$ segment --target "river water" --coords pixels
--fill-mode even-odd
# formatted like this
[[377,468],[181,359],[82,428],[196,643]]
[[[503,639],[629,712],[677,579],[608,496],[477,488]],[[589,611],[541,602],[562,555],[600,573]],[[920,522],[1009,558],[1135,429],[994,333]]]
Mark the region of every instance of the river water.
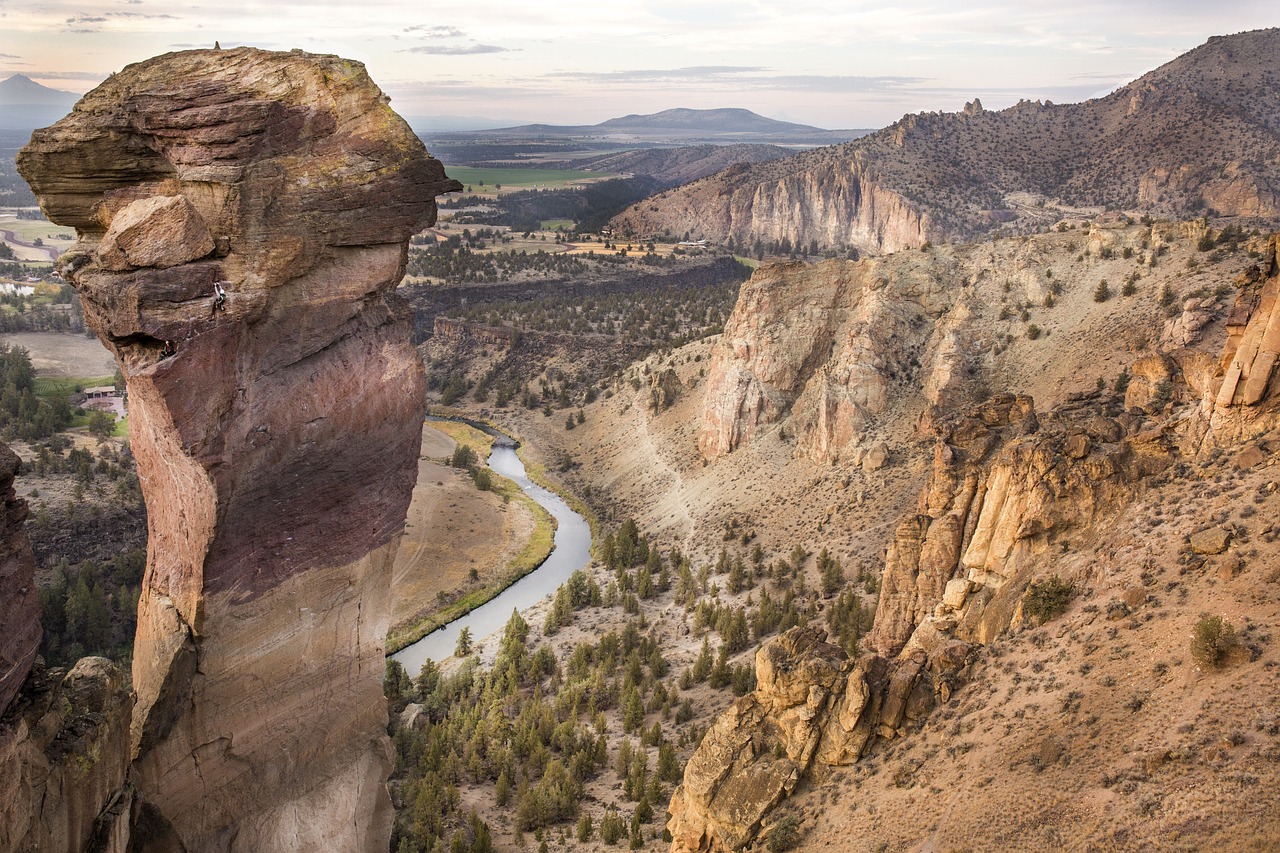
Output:
[[589,524],[557,495],[535,484],[530,480],[511,440],[502,435],[494,445],[487,462],[491,469],[514,482],[530,497],[549,511],[557,522],[551,554],[542,565],[512,585],[486,604],[432,632],[419,641],[392,655],[411,677],[416,677],[426,659],[441,661],[453,654],[459,634],[464,626],[470,628],[472,638],[477,641],[503,628],[514,610],[524,610],[553,592],[577,570],[586,566],[590,559],[591,533]]

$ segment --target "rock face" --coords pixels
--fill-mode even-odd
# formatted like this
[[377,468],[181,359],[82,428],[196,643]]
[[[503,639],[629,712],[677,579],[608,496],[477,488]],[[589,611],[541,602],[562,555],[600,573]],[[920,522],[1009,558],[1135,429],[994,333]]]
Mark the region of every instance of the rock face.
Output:
[[130,819],[133,794],[125,782],[131,755],[129,736],[131,698],[127,673],[105,658],[85,657],[69,671],[37,671],[28,679],[13,709],[0,725],[0,849],[11,851],[101,851],[105,853],[125,853],[130,839]]
[[640,235],[682,235],[751,247],[757,239],[783,254],[817,245],[821,250],[888,252],[953,238],[972,238],[998,229],[1035,230],[1058,219],[1057,206],[1104,206],[1189,219],[1207,207],[1226,215],[1273,220],[1280,215],[1280,185],[1266,160],[1280,149],[1275,118],[1280,107],[1275,87],[1267,83],[1280,42],[1280,30],[1269,29],[1216,38],[1102,98],[1074,104],[1023,101],[1003,111],[984,110],[976,101],[961,112],[911,114],[887,128],[855,141],[750,166],[735,167],[636,204],[612,220],[619,232]]
[[902,724],[926,716],[940,694],[944,701],[967,670],[969,645],[958,642],[943,643],[891,664],[872,654],[854,663],[840,648],[825,642],[825,631],[815,627],[797,627],[764,644],[756,654],[757,689],[739,700],[717,719],[686,766],[683,782],[674,792],[669,810],[673,853],[740,851],[760,834],[768,836],[768,814],[807,778],[820,777],[826,769],[855,763],[876,735],[893,737]]
[[20,464],[18,456],[5,445],[0,445],[0,491],[3,495],[3,516],[0,520],[0,625],[4,626],[0,634],[0,716],[6,710],[24,682],[35,661],[41,637],[40,604],[35,582],[35,561],[23,525],[28,513],[26,502],[17,498],[12,485]]
[[7,446],[0,445],[0,493],[5,494],[3,526],[0,530],[0,674],[0,851],[90,850],[124,853],[128,842],[131,795],[124,784],[130,757],[129,728],[132,703],[127,675],[105,658],[83,658],[68,674],[60,670],[46,672],[36,656],[40,639],[39,602],[34,580],[35,561],[23,524],[27,514],[26,502],[16,497],[12,483],[21,461]]
[[1029,397],[1004,394],[956,414],[935,416],[933,463],[915,511],[902,520],[888,546],[875,622],[863,645],[870,651],[855,663],[813,627],[793,629],[762,647],[756,657],[757,689],[718,718],[691,759],[670,806],[673,853],[740,850],[768,830],[770,812],[806,780],[820,781],[826,768],[856,763],[877,740],[903,737],[967,679],[972,650],[996,637],[1018,620],[1023,594],[1053,547],[1115,513],[1133,497],[1142,478],[1171,464],[1174,450],[1135,413],[1115,419],[1101,415],[1099,400],[1085,398],[1041,416]]
[[[984,281],[981,270],[992,262],[990,249],[970,247],[952,252],[903,253],[855,262],[830,260],[815,264],[785,263],[763,265],[744,286],[711,358],[698,443],[704,458],[712,459],[734,450],[764,427],[789,417],[798,454],[819,462],[862,459],[866,438],[890,410],[904,405],[949,407],[968,401],[980,383],[974,383],[984,357],[999,337],[992,321],[1001,294],[993,281]],[[1003,261],[1009,276],[1018,278],[1029,299],[1042,300],[1048,289],[1032,247],[1016,247]]]
[[1280,373],[1277,369],[1277,361],[1280,357],[1280,263],[1276,260],[1280,247],[1280,237],[1272,237],[1262,264],[1246,273],[1240,281],[1235,304],[1227,319],[1227,337],[1216,373],[1206,386],[1202,410],[1214,435],[1224,441],[1237,441],[1253,437],[1274,427],[1280,403]]
[[149,544],[132,673],[137,700],[131,731],[137,795],[135,842],[155,849],[222,850],[314,849],[385,850],[392,820],[385,782],[390,763],[381,686],[389,572],[414,482],[424,391],[422,367],[409,343],[409,313],[393,292],[403,272],[408,237],[435,218],[434,195],[462,188],[448,178],[358,64],[334,57],[246,49],[178,52],[125,68],[89,94],[58,124],[38,132],[19,156],[19,166],[51,220],[78,228],[79,241],[61,265],[82,296],[87,322],[116,356],[129,386],[132,442],[148,508]]
[[1172,452],[1158,435],[1135,438],[1143,423],[1130,415],[1125,423],[1100,415],[1084,400],[1077,410],[1065,409],[1037,417],[1031,398],[1002,395],[937,425],[932,467],[915,513],[902,520],[887,550],[876,617],[865,646],[891,658],[917,639],[917,629],[928,620],[928,631],[943,631],[969,643],[987,643],[1010,624],[1022,594],[1048,550],[1080,533],[1130,500],[1140,479],[1170,464]]

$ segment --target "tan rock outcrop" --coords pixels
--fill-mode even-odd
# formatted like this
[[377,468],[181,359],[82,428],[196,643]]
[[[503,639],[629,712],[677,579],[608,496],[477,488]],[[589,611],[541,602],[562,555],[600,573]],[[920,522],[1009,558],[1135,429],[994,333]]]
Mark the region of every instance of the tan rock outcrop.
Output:
[[51,220],[77,227],[80,239],[61,267],[81,293],[87,322],[118,358],[131,398],[131,437],[147,507],[150,536],[134,657],[133,775],[139,798],[136,843],[183,850],[386,849],[392,818],[385,783],[390,764],[381,687],[389,573],[414,481],[424,394],[422,367],[409,343],[409,316],[394,290],[403,272],[408,236],[435,219],[434,195],[461,187],[449,179],[358,64],[334,57],[244,49],[174,53],[125,68],[89,94],[60,123],[36,133],[18,163]]
[[125,853],[130,840],[130,819],[133,794],[125,780],[131,756],[129,730],[132,703],[127,673],[106,658],[88,657],[80,659],[69,673],[58,670],[33,672],[8,715],[0,723],[0,849],[11,851],[70,851],[91,850],[103,853]]
[[1231,443],[1254,437],[1273,428],[1277,422],[1277,412],[1280,407],[1280,372],[1276,368],[1280,353],[1280,264],[1277,260],[1280,236],[1270,239],[1264,261],[1241,278],[1235,303],[1227,319],[1227,336],[1216,373],[1205,393],[1203,411],[1209,429],[1220,443]]
[[[1001,352],[1011,346],[997,324],[1009,316],[1009,303],[1039,304],[1052,294],[1053,281],[1041,246],[1032,241],[1012,241],[951,247],[860,260],[764,264],[741,289],[738,301],[712,353],[698,438],[702,457],[712,460],[734,450],[771,424],[780,423],[794,439],[796,455],[821,463],[852,461],[872,472],[880,463],[886,437],[876,430],[904,412],[911,421],[981,401],[988,395],[988,378]],[[1114,239],[1130,240],[1150,230],[1133,226]]]
[[902,521],[887,551],[876,618],[865,645],[887,657],[898,654],[925,620],[938,615],[961,640],[986,643],[1007,627],[1021,592],[1045,552],[1065,538],[1075,535],[1131,498],[1141,478],[1168,465],[1172,457],[1162,444],[1134,446],[1119,422],[1093,414],[1089,407],[1037,416],[1031,398],[1000,395],[938,426],[932,469],[915,513]]
[[891,663],[870,654],[855,663],[838,647],[825,642],[825,631],[815,627],[796,627],[765,643],[756,653],[757,689],[734,703],[713,725],[687,764],[683,781],[673,794],[669,811],[673,853],[741,850],[767,828],[769,813],[806,781],[822,777],[829,768],[856,763],[876,736],[894,737],[905,724],[922,720],[943,692],[947,698],[968,663],[969,645],[959,642],[941,643]]

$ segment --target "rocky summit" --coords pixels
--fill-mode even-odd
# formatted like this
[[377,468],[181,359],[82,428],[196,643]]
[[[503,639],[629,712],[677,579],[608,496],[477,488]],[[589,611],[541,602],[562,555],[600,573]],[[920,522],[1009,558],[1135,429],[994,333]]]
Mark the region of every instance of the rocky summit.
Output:
[[1267,29],[1216,38],[1104,97],[1076,104],[1023,101],[1002,111],[985,110],[976,98],[961,112],[911,114],[892,125],[856,141],[749,166],[744,164],[640,202],[615,218],[613,225],[621,234],[687,235],[723,243],[734,240],[747,250],[758,243],[802,251],[811,246],[832,251],[888,252],[949,239],[968,239],[1044,228],[1072,209],[1127,209],[1183,219],[1209,212],[1274,222],[1280,212],[1278,116],[1280,112],[1273,58],[1280,49],[1280,29]]
[[243,49],[176,52],[125,68],[84,97],[67,118],[35,134],[17,161],[50,219],[77,228],[77,245],[62,256],[61,270],[80,292],[87,323],[115,355],[128,384],[132,444],[148,509],[149,541],[134,653],[132,730],[133,846],[149,850],[387,849],[392,817],[386,786],[390,757],[381,687],[389,573],[415,478],[424,390],[423,366],[409,343],[409,312],[393,292],[403,273],[408,237],[436,219],[435,195],[458,188],[394,111],[360,65],[337,57]]

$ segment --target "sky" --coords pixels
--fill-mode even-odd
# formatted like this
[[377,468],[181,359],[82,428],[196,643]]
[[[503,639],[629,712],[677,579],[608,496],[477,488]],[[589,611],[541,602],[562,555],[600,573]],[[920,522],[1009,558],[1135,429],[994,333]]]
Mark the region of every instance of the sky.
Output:
[[333,53],[361,61],[404,116],[474,116],[516,123],[591,124],[618,116],[674,108],[743,107],[769,117],[829,128],[882,127],[913,111],[955,111],[977,95],[988,109],[1004,108],[1023,98],[1073,102],[1104,94],[1217,35],[1280,25],[1280,9],[1273,0],[1075,0],[1006,2],[993,0],[817,0],[603,0],[599,2],[516,0],[427,0],[380,2],[353,0],[223,0],[190,4],[155,0],[0,0],[0,79],[20,72],[50,87],[82,93],[122,66],[168,51],[220,45]]

